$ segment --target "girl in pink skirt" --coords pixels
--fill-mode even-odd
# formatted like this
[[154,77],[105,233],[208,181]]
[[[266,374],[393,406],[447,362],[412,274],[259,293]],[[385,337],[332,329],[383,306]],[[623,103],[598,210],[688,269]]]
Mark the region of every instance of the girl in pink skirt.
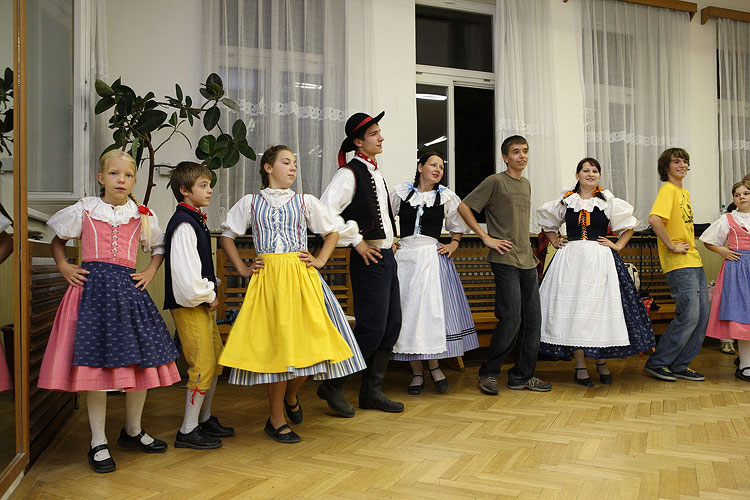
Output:
[[[131,194],[136,181],[136,163],[128,154],[116,149],[101,156],[97,178],[101,186],[101,197],[88,197],[56,213],[47,223],[56,235],[52,242],[52,252],[59,270],[69,285],[57,313],[41,368],[38,384],[40,388],[74,392],[87,391],[87,405],[92,436],[88,459],[94,471],[104,473],[116,470],[105,437],[106,391],[125,389],[126,424],[119,435],[118,445],[148,453],[163,453],[167,447],[165,442],[149,436],[141,427],[141,416],[148,388],[166,386],[181,380],[174,362],[178,354],[161,315],[146,290],[163,259],[163,235],[156,217],[145,206],[137,204]],[[82,266],[67,263],[64,254],[65,239],[81,238]],[[151,254],[151,262],[143,272],[135,272],[138,245]]]
[[738,339],[739,363],[734,375],[741,380],[750,382],[750,201],[750,181],[739,181],[732,188],[733,201],[737,207],[736,211],[724,214],[699,237],[708,249],[721,255],[725,260],[719,272],[714,291],[706,336],[722,339]]

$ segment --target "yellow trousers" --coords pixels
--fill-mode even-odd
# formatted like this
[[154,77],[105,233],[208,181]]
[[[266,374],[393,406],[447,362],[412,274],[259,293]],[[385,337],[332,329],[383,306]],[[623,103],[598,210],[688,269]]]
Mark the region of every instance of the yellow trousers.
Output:
[[214,376],[221,372],[221,366],[217,363],[223,347],[214,313],[209,311],[206,306],[202,305],[191,308],[182,307],[170,310],[173,318],[182,347],[183,354],[187,362],[189,379],[186,388],[204,390],[210,388]]

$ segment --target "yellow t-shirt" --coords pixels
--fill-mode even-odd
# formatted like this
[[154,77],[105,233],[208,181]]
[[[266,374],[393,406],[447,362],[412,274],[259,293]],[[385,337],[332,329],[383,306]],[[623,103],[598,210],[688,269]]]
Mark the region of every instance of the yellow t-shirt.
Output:
[[658,250],[661,266],[664,273],[683,268],[702,267],[702,262],[695,245],[695,240],[693,218],[693,212],[688,191],[684,188],[680,188],[671,182],[665,182],[660,189],[649,214],[659,216],[664,223],[672,242],[687,242],[690,248],[687,254],[676,253],[669,250],[659,238],[658,243]]

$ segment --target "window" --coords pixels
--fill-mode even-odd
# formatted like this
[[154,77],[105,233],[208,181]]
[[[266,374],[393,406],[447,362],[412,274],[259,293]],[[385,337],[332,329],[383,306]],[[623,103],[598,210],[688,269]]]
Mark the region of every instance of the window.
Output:
[[446,171],[442,182],[452,189],[462,198],[472,191],[485,177],[495,173],[494,102],[494,74],[492,70],[492,20],[493,6],[467,5],[461,7],[472,8],[473,12],[435,8],[431,6],[416,5],[417,70],[417,149],[420,154],[429,150],[443,154],[446,161]]

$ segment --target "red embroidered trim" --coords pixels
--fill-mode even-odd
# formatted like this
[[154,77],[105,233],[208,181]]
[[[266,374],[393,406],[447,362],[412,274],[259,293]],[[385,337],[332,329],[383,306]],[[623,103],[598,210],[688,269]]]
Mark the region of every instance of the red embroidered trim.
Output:
[[355,152],[355,156],[363,160],[369,164],[374,166],[375,169],[379,168],[378,167],[377,162],[369,157],[359,152]]

